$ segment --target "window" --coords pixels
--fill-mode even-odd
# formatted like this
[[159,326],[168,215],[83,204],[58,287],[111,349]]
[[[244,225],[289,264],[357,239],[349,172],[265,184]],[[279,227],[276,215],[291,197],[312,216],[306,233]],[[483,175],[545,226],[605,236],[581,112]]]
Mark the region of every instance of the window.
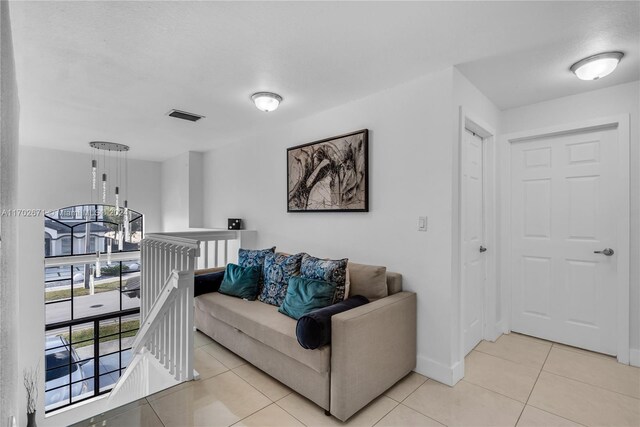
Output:
[[140,267],[139,244],[142,239],[142,215],[134,211],[118,212],[113,206],[87,205],[67,208],[47,214],[45,218],[45,282],[44,286],[45,298],[45,412],[55,410],[109,391],[120,377],[132,358],[131,347],[140,324]]

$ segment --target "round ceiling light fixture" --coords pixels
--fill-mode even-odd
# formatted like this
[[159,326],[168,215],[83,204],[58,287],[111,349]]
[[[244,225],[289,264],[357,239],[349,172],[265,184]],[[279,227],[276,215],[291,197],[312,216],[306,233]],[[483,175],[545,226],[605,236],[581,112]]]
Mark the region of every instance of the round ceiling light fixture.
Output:
[[270,92],[258,92],[251,95],[251,99],[259,110],[266,112],[270,112],[276,110],[283,99],[280,95]]
[[622,52],[615,51],[601,53],[587,57],[573,64],[570,69],[580,80],[596,80],[606,76],[613,72],[624,55]]

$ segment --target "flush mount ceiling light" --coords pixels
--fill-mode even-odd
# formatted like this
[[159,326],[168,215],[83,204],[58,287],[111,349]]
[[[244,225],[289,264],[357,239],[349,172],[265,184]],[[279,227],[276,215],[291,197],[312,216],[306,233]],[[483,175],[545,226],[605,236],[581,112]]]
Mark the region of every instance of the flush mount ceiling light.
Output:
[[622,52],[604,52],[583,59],[577,62],[570,67],[570,69],[580,80],[596,80],[606,76],[613,72],[624,55]]
[[283,98],[277,94],[270,92],[258,92],[251,95],[251,99],[259,110],[266,112],[270,112],[276,110]]

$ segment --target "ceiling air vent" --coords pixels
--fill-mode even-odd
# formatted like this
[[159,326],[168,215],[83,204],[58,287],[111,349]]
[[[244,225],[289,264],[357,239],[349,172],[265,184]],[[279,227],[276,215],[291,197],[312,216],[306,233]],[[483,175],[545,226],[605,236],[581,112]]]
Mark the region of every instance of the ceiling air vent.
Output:
[[205,117],[206,116],[203,116],[187,112],[175,109],[172,109],[168,114],[168,116],[193,122],[195,122]]

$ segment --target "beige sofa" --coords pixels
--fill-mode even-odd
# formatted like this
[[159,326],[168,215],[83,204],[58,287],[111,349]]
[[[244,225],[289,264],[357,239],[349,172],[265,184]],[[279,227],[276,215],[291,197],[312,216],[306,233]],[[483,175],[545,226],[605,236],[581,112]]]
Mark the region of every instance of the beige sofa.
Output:
[[[305,349],[298,344],[296,336],[296,321],[278,312],[278,308],[258,301],[248,301],[214,292],[195,297],[195,324],[198,329],[260,369],[312,401],[342,421],[346,420],[414,369],[416,361],[416,293],[402,291],[402,279],[401,274],[386,272],[387,295],[364,305],[333,316],[331,344],[312,350]],[[366,293],[367,287],[366,278],[374,276],[380,267],[349,263],[351,274],[351,290]]]

